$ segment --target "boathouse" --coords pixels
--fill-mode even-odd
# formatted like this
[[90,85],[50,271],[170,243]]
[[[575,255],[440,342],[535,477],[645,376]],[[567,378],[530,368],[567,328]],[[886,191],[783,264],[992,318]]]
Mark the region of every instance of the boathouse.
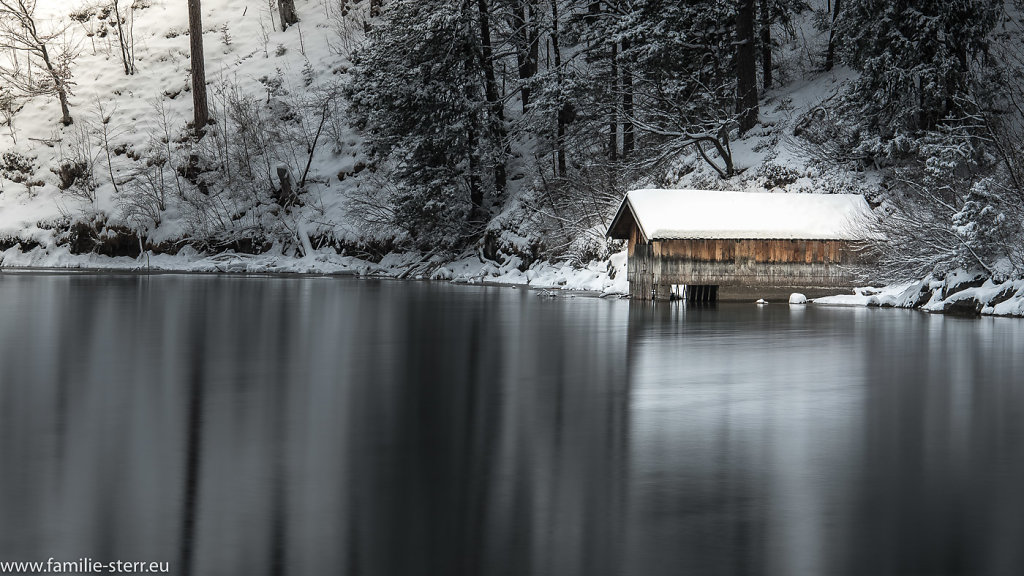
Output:
[[867,225],[873,216],[864,196],[849,194],[813,194],[647,189],[627,192],[607,232],[609,237],[628,241],[628,277],[631,298],[667,300],[677,295],[698,301],[717,301],[721,289],[731,288],[734,294],[749,291],[782,290],[814,292],[819,289],[833,290],[855,285],[850,265],[863,264],[862,252],[858,249],[871,235]]

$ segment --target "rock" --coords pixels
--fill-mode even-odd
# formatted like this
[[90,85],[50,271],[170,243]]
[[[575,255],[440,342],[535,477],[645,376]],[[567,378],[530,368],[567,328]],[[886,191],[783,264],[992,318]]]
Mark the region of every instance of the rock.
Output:
[[897,299],[896,306],[904,306],[912,308],[920,308],[930,300],[932,296],[932,290],[927,279],[915,283],[906,289]]
[[944,302],[942,306],[942,311],[947,314],[951,315],[970,316],[977,316],[981,314],[984,304],[974,297],[970,296],[962,298],[956,299]]
[[993,307],[1006,301],[1013,297],[1017,293],[1011,281],[1004,284],[999,293],[989,300],[988,305]]
[[791,293],[789,300],[789,304],[794,304],[798,305],[807,303],[807,298],[804,294],[798,293]]
[[983,274],[979,273],[970,274],[962,272],[948,275],[940,298],[944,300],[957,293],[969,288],[975,288],[983,285],[987,279]]

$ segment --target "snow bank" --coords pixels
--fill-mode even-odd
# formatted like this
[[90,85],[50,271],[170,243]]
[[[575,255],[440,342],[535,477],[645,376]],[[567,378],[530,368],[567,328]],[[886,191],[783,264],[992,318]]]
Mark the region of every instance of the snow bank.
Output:
[[557,263],[537,262],[525,270],[521,270],[521,260],[517,257],[510,257],[502,264],[491,262],[482,262],[475,256],[446,264],[434,272],[431,278],[450,280],[454,282],[528,286],[534,288],[575,290],[600,293],[604,295],[621,295],[628,294],[626,267],[627,255],[625,251],[610,256],[608,261],[593,261],[582,267],[565,262]]
[[789,298],[789,304],[795,305],[799,305],[806,304],[808,301],[807,297],[803,294],[799,293],[792,293]]
[[980,273],[958,270],[940,279],[931,276],[916,282],[893,285],[881,288],[867,287],[856,289],[852,295],[838,295],[814,299],[813,304],[820,305],[871,306],[909,308],[919,309],[930,312],[975,315],[988,315],[1024,317],[1024,279],[997,283]]
[[582,267],[567,263],[536,262],[523,271],[519,257],[510,257],[503,263],[469,257],[452,262],[424,258],[420,253],[391,253],[376,263],[350,256],[340,255],[329,249],[312,250],[304,257],[287,256],[275,251],[257,255],[229,252],[212,255],[198,253],[188,246],[175,255],[154,255],[146,253],[138,258],[101,256],[96,254],[71,254],[67,247],[38,247],[23,253],[18,245],[0,252],[0,268],[28,268],[130,271],[253,273],[348,274],[396,278],[441,280],[458,283],[526,286],[534,288],[595,292],[604,295],[628,295],[625,251],[612,255],[608,261],[593,261]]

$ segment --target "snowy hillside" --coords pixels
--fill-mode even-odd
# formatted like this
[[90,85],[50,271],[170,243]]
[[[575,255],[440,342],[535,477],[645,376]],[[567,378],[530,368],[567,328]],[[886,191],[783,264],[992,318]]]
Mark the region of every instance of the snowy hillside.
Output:
[[[73,61],[72,125],[62,127],[56,97],[21,99],[11,127],[0,134],[0,150],[27,159],[30,168],[22,172],[5,171],[0,183],[0,237],[32,241],[52,247],[55,226],[63,220],[102,219],[127,226],[124,201],[115,190],[110,173],[122,193],[134,181],[145,177],[145,162],[169,148],[171,157],[183,155],[181,147],[191,115],[188,20],[184,4],[170,1],[136,2],[134,13],[135,75],[124,74],[112,15],[100,21],[103,10],[56,0],[41,0],[37,10],[39,21],[52,28],[68,25],[66,33],[80,54]],[[232,99],[247,97],[262,105],[254,110],[254,119],[262,119],[269,130],[277,127],[275,113],[303,106],[307,95],[331,88],[346,65],[346,35],[355,43],[361,35],[362,18],[358,10],[343,16],[324,3],[298,2],[300,24],[282,33],[268,5],[240,0],[206,1],[202,18],[211,113],[223,123],[224,111]],[[289,225],[312,221],[341,235],[349,233],[342,215],[345,190],[358,186],[359,177],[340,183],[337,175],[352,173],[363,160],[360,137],[340,121],[331,123],[330,145],[319,141],[309,168],[309,203],[296,213]],[[170,206],[158,224],[144,222],[150,245],[181,239],[186,232],[185,216]],[[79,157],[88,161],[95,178],[95,190],[60,189],[60,165]],[[294,179],[300,177],[308,159],[305,149],[284,145],[262,161],[288,164]],[[303,118],[289,129],[314,132],[313,118]],[[91,15],[85,23],[67,20],[73,9]],[[171,181],[175,175],[168,170],[160,176]]]
[[[145,165],[163,157],[171,164],[184,162],[186,126],[191,117],[188,18],[184,5],[165,1],[137,1],[131,10],[121,6],[124,28],[131,28],[136,72],[127,76],[122,67],[114,16],[104,4],[40,0],[34,14],[44,30],[66,29],[58,40],[73,46],[71,112],[74,124],[63,127],[55,95],[18,98],[11,123],[0,135],[0,147],[6,156],[0,183],[0,233],[5,249],[17,242],[59,252],[70,221],[96,222],[94,234],[101,234],[105,227],[125,226],[137,233],[146,247],[160,252],[175,251],[168,245],[189,238],[188,216],[171,202],[158,217],[144,222],[125,202],[125,190],[150,177]],[[300,228],[315,238],[353,242],[400,236],[402,231],[348,217],[348,200],[365,196],[361,189],[381,187],[380,182],[361,170],[369,164],[362,135],[346,122],[341,101],[331,115],[310,160],[306,153],[318,120],[309,95],[339,91],[348,78],[349,54],[363,39],[368,3],[301,0],[296,5],[300,22],[290,30],[281,32],[276,6],[242,0],[207,0],[203,7],[205,57],[211,109],[222,133],[229,129],[222,120],[243,97],[259,104],[249,119],[263,122],[269,130],[280,129],[280,117],[298,111],[300,136],[261,159],[269,167],[267,187],[275,186],[277,164],[287,164],[292,178],[298,180],[309,160],[306,202],[283,220],[295,241],[276,248],[285,253],[301,253]],[[824,185],[807,161],[781,141],[793,121],[852,75],[849,71],[804,77],[810,64],[799,62],[799,49],[783,59],[792,83],[768,95],[760,129],[732,143],[740,177],[721,179],[688,158],[680,158],[674,185],[705,188],[748,189],[780,187],[799,192],[841,185],[829,179]],[[60,167],[80,158],[89,163],[93,189],[81,189],[81,181],[61,189]],[[522,220],[514,212],[528,209],[513,200],[497,222]],[[512,152],[527,166],[531,142],[524,141]],[[176,176],[170,169],[157,175],[168,182]],[[130,254],[132,249],[112,247],[111,253]],[[27,263],[52,264],[54,260],[28,259]]]

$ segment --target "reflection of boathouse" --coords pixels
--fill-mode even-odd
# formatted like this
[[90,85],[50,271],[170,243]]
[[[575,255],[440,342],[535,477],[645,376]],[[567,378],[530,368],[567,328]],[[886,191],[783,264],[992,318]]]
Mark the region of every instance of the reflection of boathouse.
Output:
[[872,218],[870,208],[862,195],[762,193],[680,190],[636,190],[627,193],[608,230],[608,236],[628,241],[628,278],[632,298],[668,300],[677,287],[685,286],[688,299],[717,300],[719,286],[726,287],[805,289],[850,287],[855,282],[848,266],[862,260],[855,246],[870,236],[864,225]]

